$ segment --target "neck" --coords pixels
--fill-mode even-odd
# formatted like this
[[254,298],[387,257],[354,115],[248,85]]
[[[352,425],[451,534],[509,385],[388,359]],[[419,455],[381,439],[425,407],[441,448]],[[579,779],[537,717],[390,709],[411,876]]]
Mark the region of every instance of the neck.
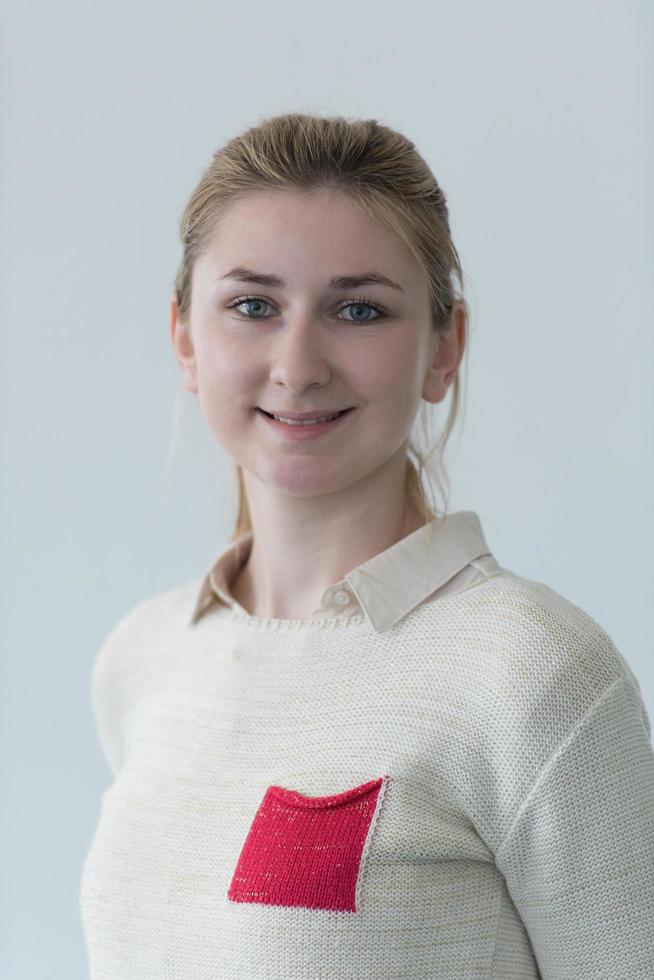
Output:
[[285,529],[283,524],[265,520],[259,513],[253,521],[253,545],[248,558],[230,585],[230,591],[238,603],[251,615],[267,618],[308,619],[318,607],[325,589],[341,580],[349,571],[425,525],[426,521],[412,498],[403,496],[404,486],[401,495],[372,503],[369,497],[357,507],[348,509],[334,517]]

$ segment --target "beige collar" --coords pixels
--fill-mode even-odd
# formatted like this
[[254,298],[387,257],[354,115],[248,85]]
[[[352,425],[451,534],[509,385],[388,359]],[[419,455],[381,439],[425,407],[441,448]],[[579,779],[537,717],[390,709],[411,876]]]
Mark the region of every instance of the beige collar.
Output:
[[[341,581],[329,587],[323,594],[320,605],[311,618],[323,618],[336,608],[341,613],[346,604],[351,611],[365,614],[377,633],[387,630],[474,559],[491,554],[486,542],[478,515],[472,511],[457,511],[424,525],[380,553],[351,570]],[[222,603],[247,614],[230,593],[228,583],[233,580],[250,553],[253,536],[251,531],[229,544],[220,554],[203,580],[189,625],[194,625],[214,603]]]

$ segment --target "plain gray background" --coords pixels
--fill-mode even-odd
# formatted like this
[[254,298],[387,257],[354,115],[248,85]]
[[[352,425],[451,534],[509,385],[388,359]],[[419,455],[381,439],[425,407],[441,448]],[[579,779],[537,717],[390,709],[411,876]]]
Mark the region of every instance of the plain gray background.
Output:
[[193,397],[181,391],[169,331],[169,297],[180,252],[176,227],[183,205],[215,149],[264,117],[288,110],[375,117],[412,137],[446,192],[472,310],[464,427],[455,431],[446,456],[452,487],[450,509],[475,509],[501,565],[550,585],[601,622],[634,670],[654,720],[652,657],[654,460],[653,197],[654,7],[646,0],[401,4],[182,4],[11,0],[2,7],[1,51],[2,501],[2,838],[1,976],[13,979],[86,978],[87,964],[79,910],[80,871],[98,819],[100,795],[111,779],[94,731],[88,692],[92,660],[117,617],[147,595],[202,576],[230,536],[235,503],[230,462],[206,430]]

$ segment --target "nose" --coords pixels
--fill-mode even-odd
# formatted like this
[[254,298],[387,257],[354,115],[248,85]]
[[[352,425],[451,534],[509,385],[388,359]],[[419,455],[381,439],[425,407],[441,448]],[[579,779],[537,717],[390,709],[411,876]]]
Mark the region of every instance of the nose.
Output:
[[331,356],[328,349],[329,343],[315,318],[306,313],[298,313],[291,317],[275,339],[272,347],[271,360],[271,381],[276,384],[281,384],[294,392],[300,392],[310,385],[325,385],[329,381],[332,371],[330,364]]

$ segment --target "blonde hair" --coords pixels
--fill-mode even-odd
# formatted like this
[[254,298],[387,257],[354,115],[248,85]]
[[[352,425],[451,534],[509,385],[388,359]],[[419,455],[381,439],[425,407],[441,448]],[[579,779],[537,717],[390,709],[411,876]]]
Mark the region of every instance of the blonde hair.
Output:
[[[399,235],[426,274],[428,281],[434,331],[443,332],[450,326],[455,302],[463,306],[467,320],[470,308],[463,296],[463,275],[459,256],[452,240],[446,198],[425,160],[408,138],[374,119],[347,119],[341,116],[324,117],[300,113],[288,113],[264,119],[259,125],[251,127],[216,151],[182,212],[179,229],[184,251],[174,282],[179,323],[187,329],[190,315],[192,274],[196,259],[204,251],[222,215],[230,206],[254,191],[337,189],[392,232]],[[456,421],[460,398],[459,371],[453,379],[450,409],[442,435],[428,456],[412,443],[408,446],[405,489],[427,522],[439,516],[427,500],[422,478],[430,455],[437,451],[437,465],[442,465],[443,451]],[[231,541],[252,530],[251,520],[241,466],[235,463],[238,509]],[[435,482],[443,486],[436,471]],[[444,495],[446,513],[448,488]]]

